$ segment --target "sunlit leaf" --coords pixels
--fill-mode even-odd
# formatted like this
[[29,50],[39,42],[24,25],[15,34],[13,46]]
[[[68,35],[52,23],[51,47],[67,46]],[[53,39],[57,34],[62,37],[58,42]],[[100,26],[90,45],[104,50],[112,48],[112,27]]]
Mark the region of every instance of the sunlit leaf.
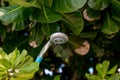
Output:
[[22,60],[26,57],[27,53],[26,49],[25,51],[24,49],[19,56],[15,59],[14,64],[15,66],[19,64],[19,62],[20,64]]
[[54,10],[55,10],[61,13],[66,13],[75,11],[83,7],[87,1],[88,0],[54,0],[53,2],[53,6],[52,6]]
[[7,23],[15,22],[24,20],[28,18],[31,14],[31,8],[25,8],[21,6],[10,6],[6,7],[0,8],[0,13],[2,13],[0,16],[0,20],[1,20]]
[[16,49],[8,55],[9,59],[12,64],[13,66],[14,64],[14,62],[19,55],[20,55],[20,51]]
[[28,65],[33,62],[33,58],[32,57],[28,55],[29,56],[27,56],[23,59],[19,65],[15,66],[15,68],[19,69],[24,67]]
[[[28,2],[25,0],[9,0],[10,4],[12,1],[12,5],[13,3],[19,5],[26,7],[31,7],[32,6],[34,2]],[[33,0],[35,1],[37,0]]]
[[108,71],[107,74],[114,74],[116,72],[117,66],[118,65],[115,66]]
[[20,69],[20,72],[29,73],[36,73],[34,72],[38,71],[39,67],[39,63],[33,62],[28,65]]
[[96,66],[96,69],[98,72],[102,77],[103,79],[106,75],[109,67],[110,62],[109,61],[105,61],[101,64],[102,63],[98,63]]
[[8,69],[11,68],[11,62],[6,59],[0,59],[0,61],[1,65],[2,65]]

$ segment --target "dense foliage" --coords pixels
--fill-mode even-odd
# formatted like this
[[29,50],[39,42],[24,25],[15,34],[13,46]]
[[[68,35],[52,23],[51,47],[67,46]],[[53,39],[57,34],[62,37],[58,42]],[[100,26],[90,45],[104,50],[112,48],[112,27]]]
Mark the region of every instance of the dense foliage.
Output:
[[[69,40],[66,44],[53,46],[51,47],[45,56],[45,58],[41,64],[41,72],[44,68],[48,68],[51,69],[51,64],[55,66],[54,72],[58,67],[59,67],[61,63],[65,63],[67,67],[67,70],[69,75],[73,75],[73,79],[77,74],[77,79],[85,79],[85,74],[88,70],[89,67],[95,67],[95,64],[102,61],[106,59],[111,61],[111,65],[116,64],[118,64],[118,68],[119,66],[119,56],[120,51],[119,44],[120,44],[119,40],[120,32],[119,34],[120,14],[119,16],[120,10],[120,0],[0,0],[0,33],[0,46],[8,53],[15,49],[16,47],[21,50],[25,49],[28,50],[29,54],[35,59],[36,57],[39,53],[44,44],[48,41],[51,34],[55,32],[63,32],[67,34],[69,38]],[[88,64],[85,63],[87,62]]]

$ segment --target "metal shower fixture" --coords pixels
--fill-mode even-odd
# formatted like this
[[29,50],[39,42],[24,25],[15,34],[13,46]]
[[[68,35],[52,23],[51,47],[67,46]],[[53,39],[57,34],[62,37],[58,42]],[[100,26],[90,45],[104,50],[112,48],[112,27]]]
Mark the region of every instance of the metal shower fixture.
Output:
[[43,56],[49,48],[51,45],[62,44],[66,43],[68,40],[68,36],[66,34],[59,32],[55,32],[57,33],[53,33],[50,37],[50,39],[45,45],[42,49],[37,57],[35,62],[41,63],[40,62],[42,61],[43,57]]

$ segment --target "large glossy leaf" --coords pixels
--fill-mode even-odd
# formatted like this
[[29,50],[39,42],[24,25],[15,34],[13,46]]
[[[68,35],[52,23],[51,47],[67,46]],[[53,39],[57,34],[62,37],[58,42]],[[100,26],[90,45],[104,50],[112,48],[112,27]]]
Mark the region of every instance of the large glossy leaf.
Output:
[[110,11],[111,15],[109,16],[113,16],[111,17],[119,22],[120,20],[120,14],[119,16],[120,10],[120,1],[116,0],[112,0],[111,3],[111,7]]
[[[26,7],[31,7],[32,6],[34,2],[28,2],[25,0],[9,0],[10,3],[20,5]],[[33,0],[35,1],[37,0]]]
[[108,7],[109,4],[111,0],[89,0],[88,2],[88,6],[91,8],[98,10],[103,10],[107,7]]
[[110,17],[108,13],[106,13],[106,14],[103,25],[102,30],[102,32],[108,35],[110,35],[118,32],[119,31],[119,27],[117,23]]
[[[38,22],[45,23],[52,23],[58,21],[62,18],[61,14],[60,14],[56,12],[52,11],[52,9],[46,8],[45,9],[41,9],[40,11],[40,9],[36,9],[33,13],[33,19],[37,20]],[[34,12],[35,12],[35,13],[34,14]]]
[[61,13],[66,13],[75,11],[83,7],[87,1],[88,0],[54,0],[53,2],[53,6],[52,6],[54,10],[55,10]]
[[7,6],[9,7],[0,8],[0,14],[1,12],[0,19],[0,20],[5,21],[3,22],[9,23],[13,22],[22,21],[28,18],[31,14],[31,8],[25,8],[21,6]]
[[69,29],[76,35],[79,35],[82,30],[83,30],[84,24],[82,16],[83,15],[79,12],[72,12],[74,13],[64,14],[63,15],[63,19],[62,20],[67,24]]

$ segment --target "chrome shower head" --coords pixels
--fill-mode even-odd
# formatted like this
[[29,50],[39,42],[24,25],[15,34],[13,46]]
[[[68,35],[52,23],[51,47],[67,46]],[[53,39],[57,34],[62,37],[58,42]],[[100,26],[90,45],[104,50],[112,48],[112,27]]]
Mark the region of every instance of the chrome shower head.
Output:
[[50,41],[54,44],[62,44],[68,41],[68,36],[66,34],[59,32],[55,33],[53,33],[50,37]]
[[62,44],[68,41],[68,37],[63,33],[59,32],[55,33],[53,33],[50,37],[50,39],[45,45],[40,52],[40,53],[37,58],[36,61],[37,62],[41,63],[40,62],[42,61],[43,57],[43,56],[48,49],[52,44]]

